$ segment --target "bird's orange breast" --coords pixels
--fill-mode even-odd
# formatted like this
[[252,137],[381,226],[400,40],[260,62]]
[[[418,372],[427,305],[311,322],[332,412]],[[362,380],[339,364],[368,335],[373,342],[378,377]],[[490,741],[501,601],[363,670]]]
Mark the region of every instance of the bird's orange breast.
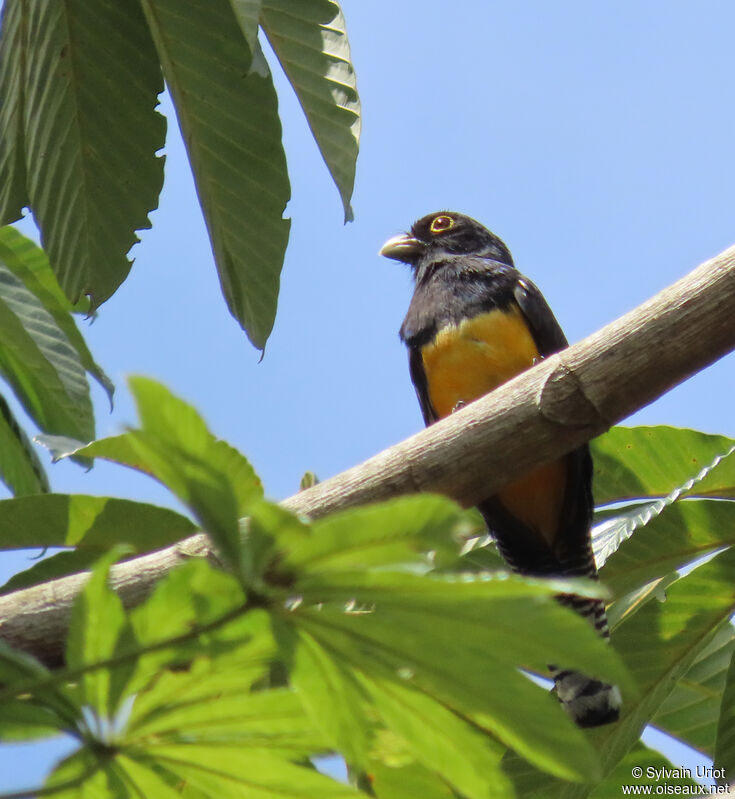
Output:
[[[539,354],[531,333],[518,306],[514,305],[507,309],[497,309],[464,320],[458,325],[450,325],[441,329],[433,340],[422,348],[422,357],[431,403],[439,418],[447,416],[457,407],[477,399],[531,366]],[[566,468],[562,460],[535,469],[501,490],[496,496],[511,514],[552,544],[557,532],[566,483]]]

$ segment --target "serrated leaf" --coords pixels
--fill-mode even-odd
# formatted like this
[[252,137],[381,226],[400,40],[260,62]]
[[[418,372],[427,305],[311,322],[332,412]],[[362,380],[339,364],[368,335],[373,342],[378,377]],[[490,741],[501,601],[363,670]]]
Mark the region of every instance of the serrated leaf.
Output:
[[0,226],[16,220],[21,216],[23,207],[28,205],[27,180],[25,158],[24,125],[24,82],[23,51],[25,47],[25,27],[23,23],[23,3],[19,0],[4,0],[2,12],[0,47],[0,97],[4,98],[0,106],[0,130],[3,134],[0,138]]
[[[0,261],[6,265],[39,300],[57,324],[76,351],[82,365],[98,382],[102,386],[111,402],[114,391],[114,386],[109,378],[95,361],[75,323],[71,315],[72,311],[85,312],[89,303],[86,299],[77,306],[72,305],[61,289],[43,250],[13,227],[6,226],[0,229]],[[82,303],[85,307],[79,308]]]
[[342,198],[346,221],[352,221],[353,215],[350,200],[353,188],[361,125],[361,111],[344,18],[338,3],[331,0],[263,0],[261,16],[262,25],[275,52],[299,99],[313,134]]
[[84,495],[49,494],[41,496],[15,498],[0,501],[0,549],[19,549],[72,546],[101,550],[117,543],[126,543],[133,552],[145,552],[164,547],[192,534],[196,528],[189,519],[169,509],[125,499]]
[[[595,470],[593,492],[597,504],[653,497],[664,497],[691,480],[695,483],[689,491],[698,496],[735,498],[735,458],[728,455],[735,446],[735,440],[692,430],[663,426],[630,428],[618,426],[591,442]],[[717,466],[716,471],[710,475],[713,464]],[[728,463],[719,463],[726,455]]]
[[257,349],[263,349],[274,323],[282,264],[291,223],[282,217],[290,192],[275,91],[271,77],[251,71],[253,55],[231,4],[226,0],[143,0],[142,4],[174,103],[194,175],[197,191],[208,228],[221,285],[228,307]]
[[92,310],[108,298],[125,278],[131,266],[126,255],[137,239],[134,231],[151,226],[147,214],[156,207],[163,178],[163,159],[154,154],[165,145],[165,118],[154,109],[163,86],[160,70],[145,22],[136,2],[70,0],[62,5],[35,0],[28,4],[24,122],[30,204],[42,234],[44,249],[65,293],[75,303],[81,294],[89,294]]
[[87,440],[94,436],[94,421],[86,374],[77,354],[64,333],[39,300],[4,264],[0,261],[0,336],[4,344],[0,351],[0,370],[15,392],[27,412],[41,429],[49,433],[66,435]]
[[35,495],[50,490],[47,477],[36,451],[25,433],[18,423],[4,398],[0,395],[0,478],[15,496]]
[[644,523],[636,525],[635,534],[627,540],[606,561],[600,572],[601,578],[618,596],[641,587],[652,580],[659,578],[709,552],[735,543],[735,502],[709,499],[682,500],[668,506]]
[[196,410],[154,381],[138,377],[130,380],[131,392],[136,400],[143,427],[120,436],[101,440],[61,454],[88,457],[102,457],[148,473],[172,490],[190,509],[206,532],[211,535],[223,558],[242,579],[251,578],[244,566],[246,560],[237,519],[262,498],[262,486],[247,460],[233,448],[213,436]]

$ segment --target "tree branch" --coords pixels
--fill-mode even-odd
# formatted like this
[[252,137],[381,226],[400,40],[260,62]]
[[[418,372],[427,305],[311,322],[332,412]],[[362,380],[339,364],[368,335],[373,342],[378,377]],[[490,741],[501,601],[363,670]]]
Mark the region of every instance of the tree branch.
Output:
[[[600,433],[735,348],[735,247],[731,247],[631,312],[438,423],[350,469],[282,502],[291,511],[315,518],[344,508],[410,493],[435,492],[448,495],[467,506],[475,504],[535,465],[553,460]],[[0,597],[0,634],[10,644],[32,654],[53,667],[61,662],[68,617],[74,599],[87,577],[81,573]],[[209,541],[202,533],[173,546],[114,566],[110,581],[128,607],[141,601],[161,576],[189,557],[209,555]]]

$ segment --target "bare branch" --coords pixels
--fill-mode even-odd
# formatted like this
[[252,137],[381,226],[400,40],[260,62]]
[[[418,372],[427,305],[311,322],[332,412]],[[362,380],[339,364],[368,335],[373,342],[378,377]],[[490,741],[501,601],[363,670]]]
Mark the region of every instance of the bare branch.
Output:
[[[490,495],[534,465],[553,460],[600,433],[735,348],[735,247],[731,247],[631,312],[446,419],[360,464],[282,502],[292,511],[315,518],[351,506],[387,499],[396,495],[431,491],[446,494],[469,506]],[[0,632],[7,643],[33,654],[49,665],[59,665],[71,604],[87,576],[75,575],[0,597]],[[128,607],[142,600],[161,576],[189,557],[209,554],[207,537],[200,534],[167,549],[139,557],[112,568],[111,581]]]

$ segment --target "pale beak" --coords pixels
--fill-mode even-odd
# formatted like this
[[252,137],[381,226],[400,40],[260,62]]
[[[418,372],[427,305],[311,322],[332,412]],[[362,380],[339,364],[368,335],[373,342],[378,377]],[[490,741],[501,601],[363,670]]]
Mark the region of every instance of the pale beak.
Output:
[[393,237],[386,241],[379,251],[379,255],[396,260],[410,263],[416,259],[426,245],[422,241],[407,234],[402,234]]

